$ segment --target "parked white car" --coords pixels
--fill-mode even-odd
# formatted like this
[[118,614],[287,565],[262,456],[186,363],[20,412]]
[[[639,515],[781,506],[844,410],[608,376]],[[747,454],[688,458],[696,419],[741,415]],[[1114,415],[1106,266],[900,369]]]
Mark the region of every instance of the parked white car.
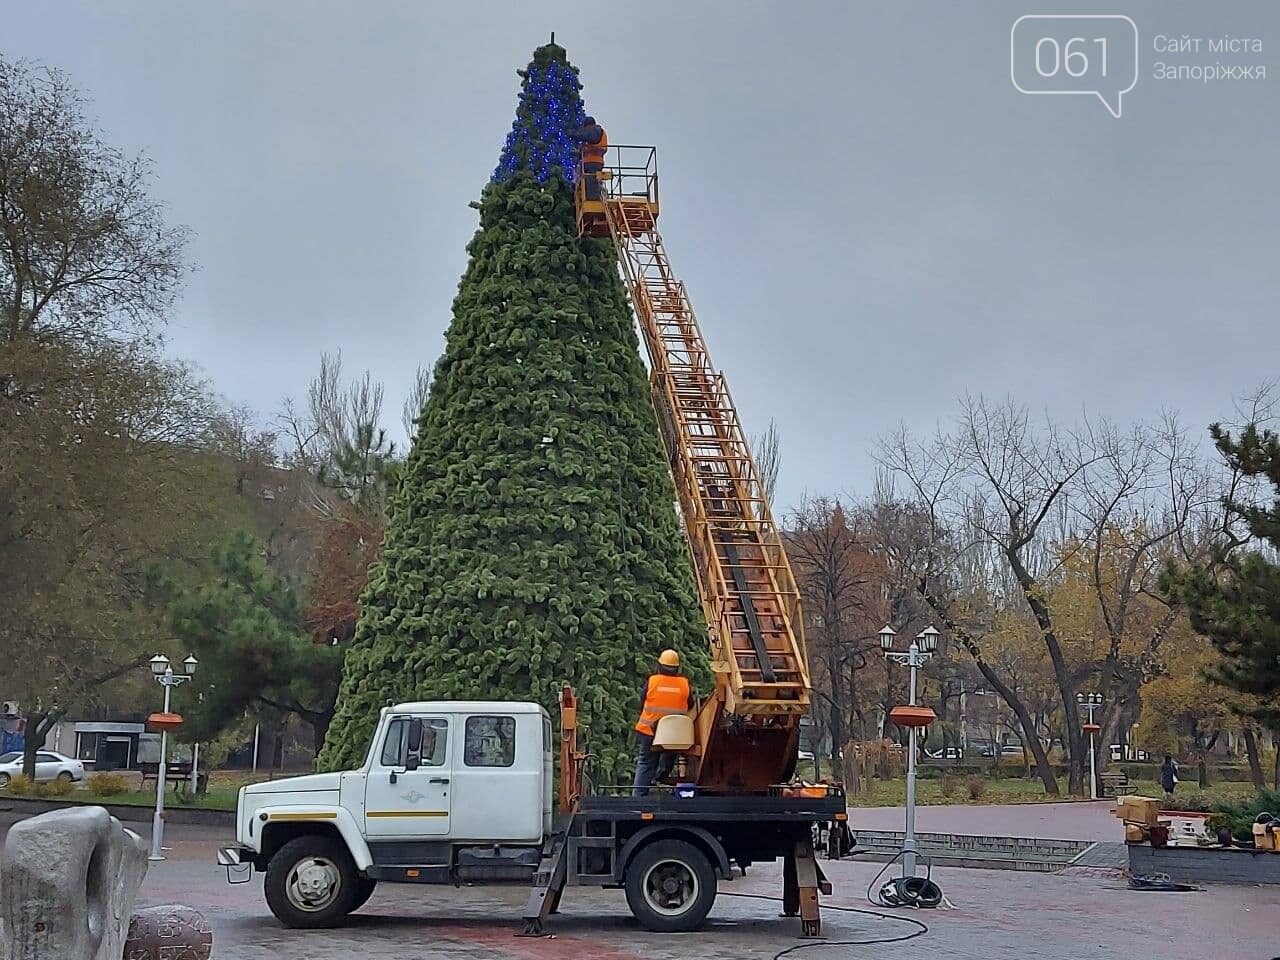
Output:
[[[36,755],[35,780],[40,781],[62,780],[74,782],[82,781],[86,775],[83,764],[79,761],[51,751],[41,750]],[[22,772],[23,756],[21,752],[11,752],[0,756],[0,789],[7,788],[12,778]]]

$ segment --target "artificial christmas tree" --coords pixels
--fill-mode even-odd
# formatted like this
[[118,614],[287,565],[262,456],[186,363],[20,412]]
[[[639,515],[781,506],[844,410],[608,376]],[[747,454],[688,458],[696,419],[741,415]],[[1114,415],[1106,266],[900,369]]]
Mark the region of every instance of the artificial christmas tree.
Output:
[[571,135],[584,118],[577,72],[553,43],[538,49],[524,72],[517,116],[496,170],[479,203],[480,223],[455,303],[446,342],[390,514],[384,548],[371,573],[355,638],[347,655],[337,712],[318,764],[328,770],[360,763],[379,710],[390,699],[533,699],[553,711],[563,682],[576,686],[590,733],[597,783],[628,778],[640,688],[663,647],[679,649],[696,689],[709,693],[706,635],[632,319],[609,240],[577,237],[571,185],[577,146]]

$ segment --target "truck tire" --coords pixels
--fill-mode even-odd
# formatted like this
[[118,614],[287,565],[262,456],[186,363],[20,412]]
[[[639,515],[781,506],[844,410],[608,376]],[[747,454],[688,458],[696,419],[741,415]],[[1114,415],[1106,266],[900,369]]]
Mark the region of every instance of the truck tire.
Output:
[[359,877],[356,882],[356,892],[351,910],[353,912],[363,906],[369,900],[376,888],[377,881],[369,878]]
[[633,915],[645,928],[657,932],[684,932],[697,929],[711,910],[717,892],[715,871],[706,855],[697,847],[685,841],[668,839],[656,841],[641,848],[627,865],[625,887],[627,901]]
[[348,913],[355,908],[361,879],[345,846],[338,839],[309,833],[288,842],[275,853],[268,864],[264,886],[265,897],[272,913],[287,927],[300,929],[334,927],[341,924]]

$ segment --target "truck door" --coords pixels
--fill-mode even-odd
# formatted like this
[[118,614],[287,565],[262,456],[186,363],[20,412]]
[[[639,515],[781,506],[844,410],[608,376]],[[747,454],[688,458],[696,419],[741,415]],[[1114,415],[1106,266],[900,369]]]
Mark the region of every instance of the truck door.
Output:
[[[427,836],[442,836],[450,834],[451,757],[453,753],[451,731],[452,717],[442,716],[396,716],[388,725],[366,781],[365,814],[365,833],[368,838],[409,839]],[[417,722],[421,724],[421,749],[412,741]]]

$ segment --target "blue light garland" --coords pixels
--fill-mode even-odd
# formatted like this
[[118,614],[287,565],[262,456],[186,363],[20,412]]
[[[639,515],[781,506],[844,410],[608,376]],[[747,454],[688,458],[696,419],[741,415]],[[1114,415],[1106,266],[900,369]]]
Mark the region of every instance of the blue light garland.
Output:
[[580,146],[571,134],[582,126],[586,115],[579,93],[581,86],[574,71],[561,62],[553,61],[543,66],[530,64],[523,81],[515,120],[506,140],[498,165],[492,176],[493,182],[504,182],[521,169],[531,170],[540,184],[555,176],[571,183]]

